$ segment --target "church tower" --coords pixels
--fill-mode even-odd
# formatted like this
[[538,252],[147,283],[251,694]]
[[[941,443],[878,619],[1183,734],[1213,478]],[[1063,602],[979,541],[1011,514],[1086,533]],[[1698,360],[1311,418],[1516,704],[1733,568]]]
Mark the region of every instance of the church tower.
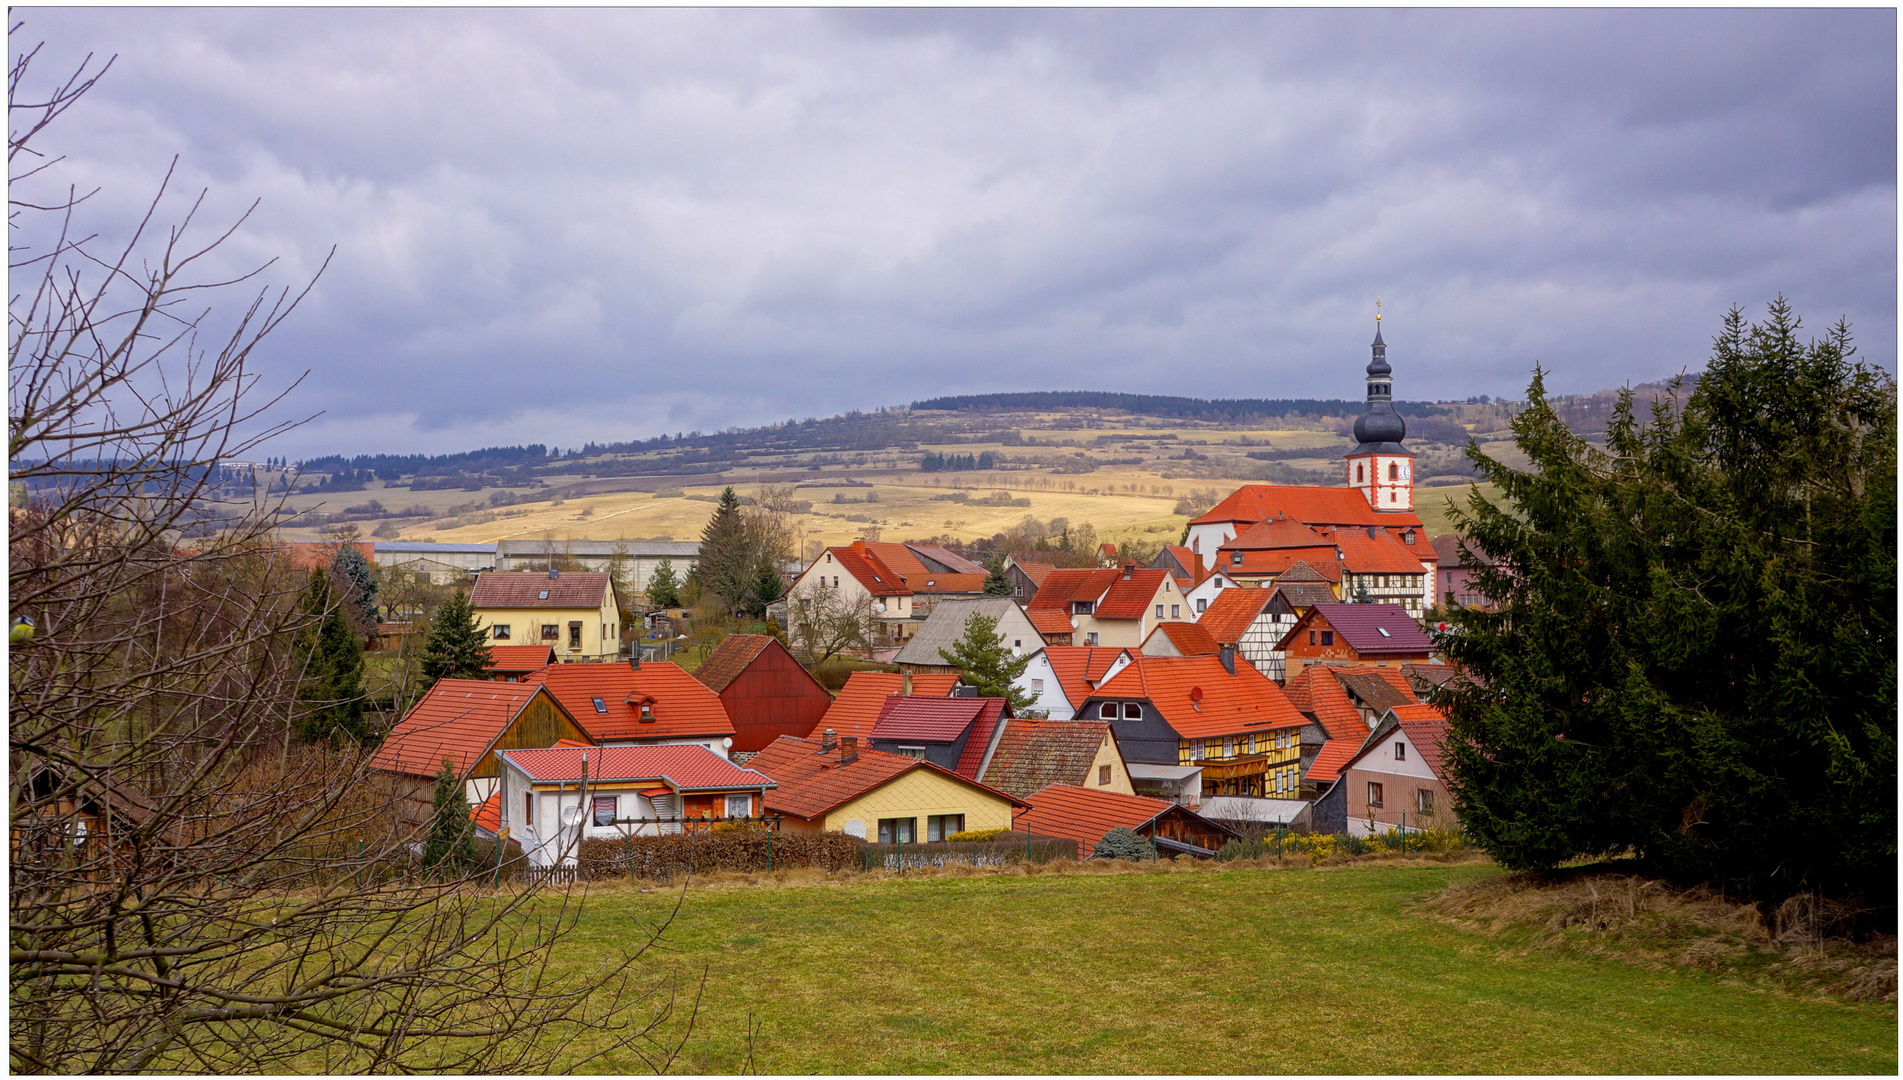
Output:
[[1391,370],[1386,358],[1386,348],[1381,332],[1381,315],[1376,313],[1377,330],[1372,346],[1372,359],[1366,370],[1366,409],[1352,427],[1358,445],[1347,455],[1345,462],[1349,486],[1361,491],[1375,511],[1412,511],[1411,453],[1402,445],[1406,432],[1405,421],[1393,410]]

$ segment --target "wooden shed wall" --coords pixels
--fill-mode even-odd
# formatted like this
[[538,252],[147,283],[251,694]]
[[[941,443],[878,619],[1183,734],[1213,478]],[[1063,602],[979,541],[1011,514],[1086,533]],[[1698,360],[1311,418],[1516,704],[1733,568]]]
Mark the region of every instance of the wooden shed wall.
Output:
[[719,695],[735,729],[733,752],[754,752],[766,749],[780,734],[803,738],[811,733],[834,699],[777,640],[763,649],[750,665]]
[[544,689],[534,695],[501,736],[492,750],[485,754],[470,773],[470,777],[490,777],[499,775],[495,750],[547,748],[564,739],[588,743],[595,742],[588,734],[569,720],[564,712]]

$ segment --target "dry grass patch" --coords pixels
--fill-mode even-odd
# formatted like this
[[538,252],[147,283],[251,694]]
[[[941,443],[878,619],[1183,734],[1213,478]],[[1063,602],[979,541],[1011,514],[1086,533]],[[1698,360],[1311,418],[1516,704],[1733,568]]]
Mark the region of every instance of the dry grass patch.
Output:
[[1831,995],[1853,1001],[1895,1001],[1897,994],[1897,938],[1882,934],[1855,941],[1842,932],[1856,917],[1855,906],[1807,894],[1791,898],[1767,915],[1758,907],[1701,887],[1681,890],[1661,881],[1612,868],[1586,868],[1554,875],[1512,874],[1454,886],[1420,905],[1429,917],[1498,937],[1523,936],[1529,948],[1559,947],[1596,955],[1617,956],[1651,968],[1693,968],[1784,992]]

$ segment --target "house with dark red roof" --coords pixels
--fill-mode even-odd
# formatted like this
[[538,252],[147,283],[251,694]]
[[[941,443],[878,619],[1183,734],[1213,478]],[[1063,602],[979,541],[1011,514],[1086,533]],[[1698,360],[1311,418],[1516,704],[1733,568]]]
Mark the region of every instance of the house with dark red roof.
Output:
[[1174,579],[1166,569],[1140,569],[1131,561],[1117,569],[1061,569],[1050,572],[1025,610],[1048,643],[1067,622],[1072,644],[1138,647],[1159,623],[1193,621]]
[[446,761],[465,786],[465,795],[473,803],[483,803],[496,789],[499,772],[496,754],[503,749],[548,747],[565,738],[588,743],[592,738],[561,703],[541,685],[484,680],[444,678],[438,680],[389,732],[369,762],[380,788],[398,799],[398,815],[405,824],[425,828],[432,817],[433,784]]
[[751,754],[764,748],[780,735],[805,736],[833,705],[833,696],[807,671],[779,640],[767,635],[733,634],[724,639],[693,672],[693,676],[717,694],[734,728],[733,755]]
[[[1280,687],[1224,647],[1217,656],[1137,657],[1096,689],[1079,714],[1083,719],[1111,721],[1139,793],[1156,780],[1155,788],[1198,801],[1204,796],[1291,797],[1300,787],[1301,730],[1310,722],[1289,701]],[[1195,792],[1165,786],[1186,779],[1191,771],[1200,779]]]
[[1219,652],[1218,645],[1207,629],[1197,623],[1173,623],[1165,622],[1157,626],[1145,640],[1139,650],[1144,656],[1170,656],[1215,655]]
[[1032,553],[1013,552],[1005,562],[1005,575],[1013,584],[1013,599],[1022,605],[1028,605],[1035,596],[1044,579],[1057,568],[1053,563]]
[[988,828],[1010,828],[1012,810],[1023,805],[1021,800],[921,758],[861,748],[856,737],[800,739],[783,736],[749,761],[747,766],[770,777],[778,786],[766,794],[767,813],[782,817],[782,831],[835,831],[880,843],[910,843],[941,840],[957,832]]
[[1432,659],[1433,643],[1407,609],[1397,604],[1356,603],[1348,604],[1316,604],[1286,633],[1277,647],[1285,654],[1287,676],[1293,678],[1308,663],[1362,664],[1398,668],[1404,664],[1424,664]]
[[596,743],[636,745],[696,744],[726,758],[736,733],[722,701],[714,691],[672,662],[649,662],[634,659],[616,664],[556,664],[527,675],[522,685],[543,685]]
[[620,653],[620,610],[610,574],[550,571],[544,572],[487,572],[478,575],[469,597],[478,622],[487,631],[491,645],[545,645],[554,649],[560,662],[614,660]]
[[941,598],[982,596],[985,570],[966,570],[975,564],[937,546],[860,540],[848,546],[826,548],[793,583],[787,593],[791,621],[797,629],[801,605],[819,605],[862,611],[873,626],[875,645],[883,647],[902,645],[911,638]]
[[1432,543],[1438,557],[1434,607],[1443,607],[1450,604],[1471,608],[1488,608],[1492,603],[1474,589],[1473,580],[1480,571],[1495,564],[1490,557],[1470,546],[1462,536],[1450,533],[1434,537]]
[[908,698],[915,696],[943,698],[950,696],[959,685],[961,677],[954,673],[896,673],[859,671],[850,674],[846,683],[827,710],[804,737],[819,738],[830,728],[836,738],[852,737],[858,739],[861,746],[866,745],[888,699],[896,695]]
[[1075,840],[1079,859],[1090,858],[1097,843],[1113,828],[1128,828],[1150,839],[1162,857],[1184,854],[1207,858],[1239,834],[1225,825],[1203,818],[1179,803],[1137,795],[1128,795],[1100,789],[1054,784],[1026,798],[1027,806],[1015,815],[1015,828],[1028,833]]
[[1445,749],[1448,736],[1447,718],[1436,707],[1425,704],[1404,704],[1390,708],[1358,751],[1344,762],[1339,779],[1315,802],[1314,824],[1317,829],[1363,835],[1397,829],[1458,828],[1459,822],[1446,781]]
[[574,862],[579,839],[672,834],[718,820],[764,816],[763,802],[775,783],[761,772],[736,766],[723,757],[699,745],[567,746],[502,751],[497,819],[537,867]]
[[969,778],[978,777],[995,744],[1001,721],[1012,714],[1005,698],[955,695],[948,697],[890,696],[882,705],[867,742],[871,749],[924,760]]

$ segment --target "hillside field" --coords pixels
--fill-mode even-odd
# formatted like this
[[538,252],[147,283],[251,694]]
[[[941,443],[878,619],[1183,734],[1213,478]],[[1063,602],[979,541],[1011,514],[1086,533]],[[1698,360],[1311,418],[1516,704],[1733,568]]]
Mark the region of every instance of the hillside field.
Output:
[[[1538,948],[1521,938],[1456,929],[1417,911],[1419,901],[1445,888],[1501,873],[1489,863],[1418,863],[1281,869],[1180,866],[1058,874],[984,874],[690,888],[660,962],[708,984],[681,1070],[733,1074],[747,1070],[747,1025],[758,1024],[750,1068],[770,1073],[1890,1073],[1898,1068],[1895,1002],[1863,1003],[1770,991],[1697,970],[1647,968],[1617,958]],[[565,962],[584,967],[605,950],[634,945],[639,928],[665,917],[679,893],[662,887],[647,895],[619,883],[591,888],[577,937],[565,947]],[[634,1064],[604,1058],[594,1068],[613,1073]]]

